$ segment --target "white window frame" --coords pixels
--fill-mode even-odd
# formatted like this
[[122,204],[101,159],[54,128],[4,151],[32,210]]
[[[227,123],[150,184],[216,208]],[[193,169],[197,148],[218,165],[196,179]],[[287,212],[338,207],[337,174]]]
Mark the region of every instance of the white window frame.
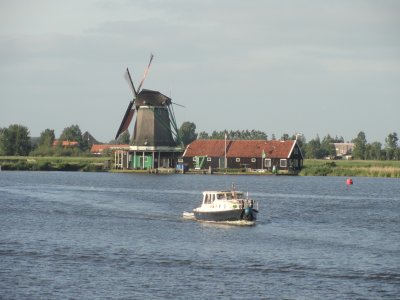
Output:
[[272,160],[270,158],[266,158],[265,161],[265,167],[271,167],[272,165]]
[[287,159],[280,159],[280,167],[285,168],[287,167]]

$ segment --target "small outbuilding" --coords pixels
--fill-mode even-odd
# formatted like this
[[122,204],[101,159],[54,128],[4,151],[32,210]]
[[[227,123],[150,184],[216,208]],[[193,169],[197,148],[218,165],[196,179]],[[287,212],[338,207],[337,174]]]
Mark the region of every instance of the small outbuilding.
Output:
[[261,170],[274,171],[283,170],[292,173],[296,173],[300,171],[303,165],[303,156],[300,148],[296,140],[287,140],[283,141],[271,140],[196,140],[187,146],[183,155],[179,162],[193,169],[206,169],[211,168],[215,169],[236,168],[242,168],[256,170]]

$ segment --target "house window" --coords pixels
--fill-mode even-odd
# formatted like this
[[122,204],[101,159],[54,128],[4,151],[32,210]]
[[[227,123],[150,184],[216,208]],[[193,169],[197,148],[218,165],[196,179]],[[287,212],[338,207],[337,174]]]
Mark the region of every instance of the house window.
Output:
[[272,163],[271,165],[271,159],[265,159],[265,167],[271,167]]
[[287,159],[280,159],[280,167],[286,168],[287,166]]
[[207,157],[207,161],[210,162],[211,162],[212,158],[211,157]]
[[294,154],[296,154],[297,156],[298,152],[298,148],[296,146],[294,149]]
[[240,158],[236,158],[236,162],[240,162]]
[[256,158],[251,158],[251,162],[255,163],[256,162]]
[[183,159],[181,158],[177,160],[179,161],[177,162],[182,163],[183,161]]

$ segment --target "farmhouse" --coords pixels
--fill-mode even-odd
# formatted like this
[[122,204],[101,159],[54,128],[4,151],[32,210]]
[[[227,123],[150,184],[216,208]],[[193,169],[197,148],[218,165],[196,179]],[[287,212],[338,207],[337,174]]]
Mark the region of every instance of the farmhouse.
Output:
[[354,143],[333,143],[336,153],[336,157],[339,158],[351,159],[352,157],[352,153],[354,149],[355,145]]
[[199,169],[207,169],[210,167],[214,169],[233,168],[241,168],[273,171],[274,170],[284,170],[289,172],[296,173],[300,171],[303,165],[303,156],[299,146],[296,140],[277,141],[273,140],[270,141],[264,140],[196,140],[187,146],[182,158],[179,162],[185,164],[190,168]]
[[79,143],[76,141],[71,141],[63,140],[61,141],[57,139],[56,138],[53,142],[52,146],[55,147],[60,145],[65,148],[69,147],[70,148],[78,147]]
[[107,152],[107,150],[129,150],[129,145],[127,144],[94,144],[91,146],[91,150],[90,150],[92,155],[100,156]]

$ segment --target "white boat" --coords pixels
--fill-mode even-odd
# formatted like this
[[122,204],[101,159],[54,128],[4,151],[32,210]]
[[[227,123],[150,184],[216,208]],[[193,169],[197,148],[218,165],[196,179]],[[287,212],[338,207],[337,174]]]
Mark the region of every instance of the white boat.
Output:
[[257,218],[258,208],[258,202],[248,198],[248,194],[245,198],[243,192],[235,190],[234,185],[230,191],[204,191],[201,206],[193,209],[193,214],[195,219],[201,221],[223,222],[242,221],[255,222]]

